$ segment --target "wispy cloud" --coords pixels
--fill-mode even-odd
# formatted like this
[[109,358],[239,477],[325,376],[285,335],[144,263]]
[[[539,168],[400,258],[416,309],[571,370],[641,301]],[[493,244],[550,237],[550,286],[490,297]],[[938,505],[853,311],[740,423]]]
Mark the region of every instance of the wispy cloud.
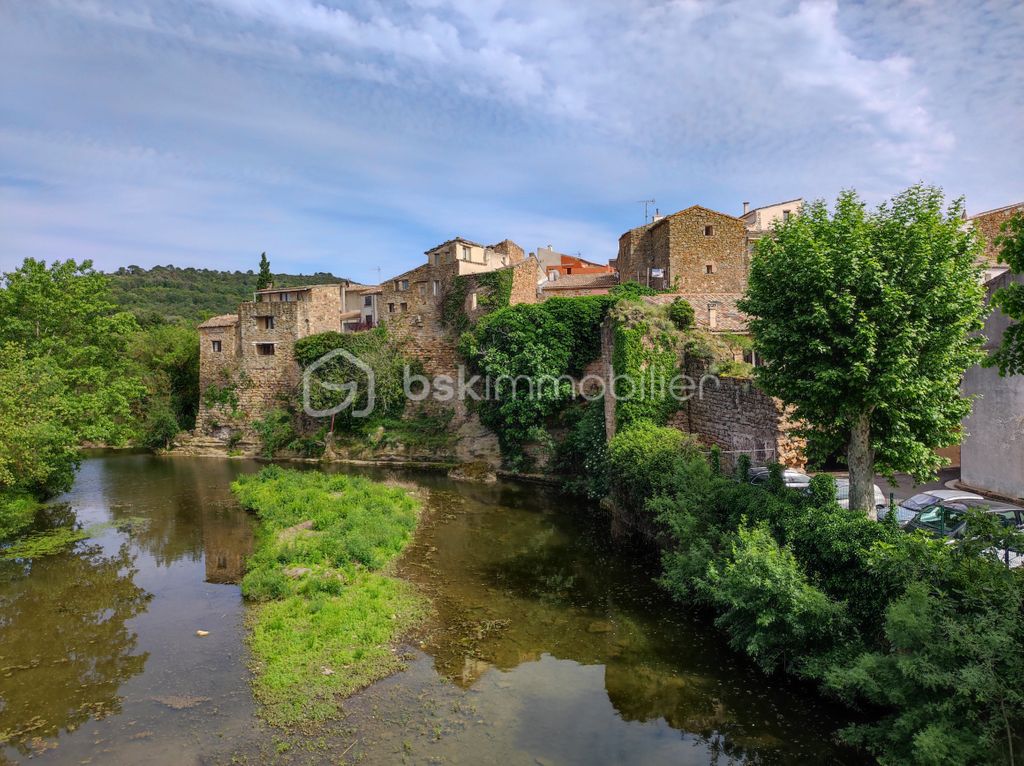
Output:
[[225,0],[110,2],[91,0],[16,1],[0,9],[0,66],[17,76],[0,81],[0,221],[4,268],[23,257],[94,257],[102,267],[172,262],[250,268],[254,253],[269,249],[278,268],[327,269],[365,279],[407,268],[435,241],[457,233],[489,241],[511,236],[528,248],[549,243],[599,259],[613,256],[618,234],[640,218],[636,199],[656,196],[664,210],[698,201],[734,212],[741,200],[833,195],[847,185],[880,199],[919,179],[941,183],[977,208],[1024,198],[1024,161],[1017,147],[1024,118],[1024,12],[1018,3],[931,2],[852,5],[778,0],[572,3],[535,0],[415,0],[386,4],[374,0],[336,5],[314,0]]

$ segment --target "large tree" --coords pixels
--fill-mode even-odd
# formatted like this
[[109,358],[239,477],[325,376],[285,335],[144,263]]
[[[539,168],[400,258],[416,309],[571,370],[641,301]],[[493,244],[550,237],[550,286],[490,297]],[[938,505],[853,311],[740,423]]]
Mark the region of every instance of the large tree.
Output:
[[962,373],[980,359],[980,338],[974,333],[982,326],[983,294],[976,262],[981,247],[976,234],[964,225],[962,199],[945,208],[941,189],[916,185],[870,213],[853,190],[841,194],[831,215],[823,201],[814,202],[759,242],[751,266],[749,289],[741,308],[749,315],[756,351],[765,364],[755,372],[761,388],[792,405],[810,444],[812,460],[844,451],[850,474],[850,506],[874,515],[873,478],[876,471],[886,475],[902,470],[923,481],[943,463],[933,450],[959,442],[961,420],[969,411],[971,402],[960,395]]
[[270,268],[269,261],[265,252],[263,252],[260,259],[258,279],[256,289],[261,290],[271,287],[273,282],[273,277]]
[[[1001,346],[990,357],[989,364],[997,365],[1001,376],[1024,374],[1024,283],[1016,282],[1000,288],[993,294],[992,304],[1014,321],[1004,332]],[[1001,235],[996,241],[1001,247],[999,258],[1000,262],[1006,263],[1015,274],[1024,275],[1024,213],[1019,213],[1001,226]]]

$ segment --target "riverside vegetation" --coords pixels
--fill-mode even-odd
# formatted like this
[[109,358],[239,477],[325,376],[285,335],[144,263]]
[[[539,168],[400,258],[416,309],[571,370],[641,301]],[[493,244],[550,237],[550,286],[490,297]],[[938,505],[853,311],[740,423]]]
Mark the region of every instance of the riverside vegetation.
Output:
[[254,511],[260,520],[255,553],[249,558],[241,593],[252,602],[250,644],[254,662],[254,691],[268,722],[292,727],[319,722],[339,714],[339,699],[399,669],[403,663],[394,650],[394,643],[425,615],[425,602],[409,583],[388,575],[389,566],[410,541],[419,517],[420,503],[405,490],[355,477],[269,468],[257,474],[240,477],[231,487],[242,505]]

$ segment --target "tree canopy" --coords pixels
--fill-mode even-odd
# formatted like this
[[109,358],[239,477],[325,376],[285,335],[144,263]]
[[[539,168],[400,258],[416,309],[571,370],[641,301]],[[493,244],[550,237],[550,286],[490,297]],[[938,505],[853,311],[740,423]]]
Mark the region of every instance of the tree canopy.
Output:
[[[993,294],[992,305],[1000,309],[1014,321],[1004,332],[1001,345],[990,357],[989,363],[998,367],[1001,376],[1024,374],[1024,284],[1016,282],[1000,288]],[[1015,274],[1024,276],[1024,213],[1019,213],[1001,226],[1002,235],[995,241],[1002,246],[999,257],[1000,262],[1006,263]]]
[[810,442],[812,457],[819,459],[844,449],[851,476],[851,507],[873,512],[872,489],[874,471],[886,474],[904,470],[922,481],[942,463],[933,450],[958,442],[961,420],[969,411],[971,402],[960,395],[962,373],[980,359],[980,338],[971,334],[982,326],[983,292],[975,262],[981,247],[976,233],[963,227],[963,202],[957,199],[945,211],[942,190],[921,185],[912,187],[871,213],[853,190],[840,194],[832,215],[822,200],[808,205],[801,214],[777,225],[772,236],[760,240],[752,262],[748,294],[739,307],[749,315],[757,355],[765,361],[755,372],[761,388],[792,406]]
[[270,266],[269,261],[265,252],[261,253],[256,289],[261,290],[271,287],[273,283],[273,276],[270,270]]

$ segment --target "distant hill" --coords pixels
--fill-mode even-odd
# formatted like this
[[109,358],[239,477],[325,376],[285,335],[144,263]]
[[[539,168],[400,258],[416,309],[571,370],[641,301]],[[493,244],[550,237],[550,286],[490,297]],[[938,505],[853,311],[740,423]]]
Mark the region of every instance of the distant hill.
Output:
[[[235,272],[168,266],[156,266],[148,270],[137,266],[128,266],[108,274],[114,299],[126,310],[132,311],[144,322],[159,317],[169,320],[183,320],[197,323],[211,316],[235,311],[240,302],[250,300],[255,289],[258,275],[253,271]],[[274,286],[281,287],[341,282],[345,280],[328,273],[317,273],[309,275],[291,275],[274,273]]]

